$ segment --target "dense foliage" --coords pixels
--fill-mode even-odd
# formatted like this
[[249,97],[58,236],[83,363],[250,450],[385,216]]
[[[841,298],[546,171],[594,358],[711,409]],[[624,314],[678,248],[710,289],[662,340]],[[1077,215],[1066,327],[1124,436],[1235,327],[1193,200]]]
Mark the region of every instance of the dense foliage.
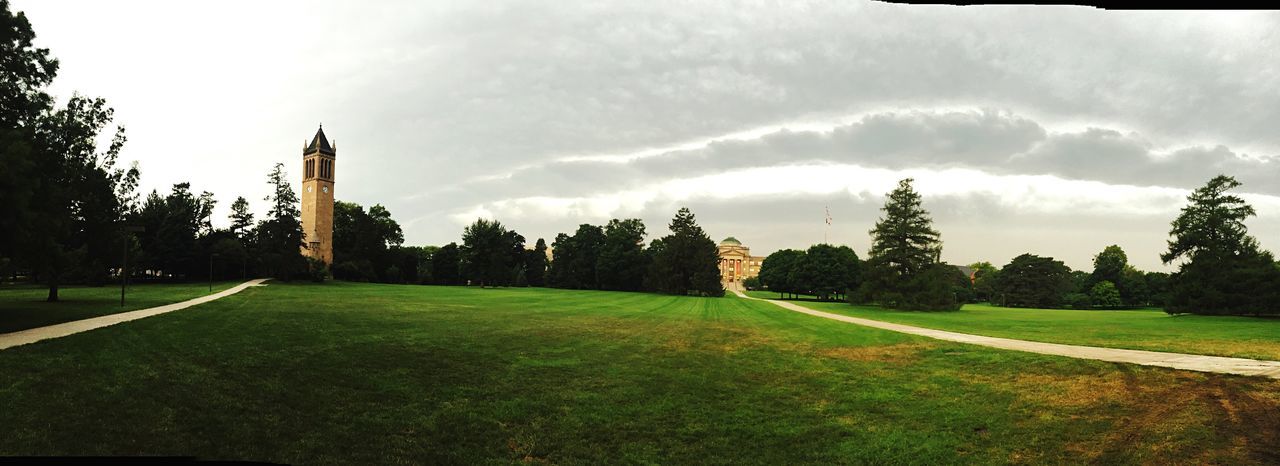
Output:
[[524,237],[515,232],[504,227],[501,222],[479,219],[464,229],[459,257],[459,269],[463,278],[473,284],[481,286],[510,286],[522,281],[525,260]]
[[812,295],[822,300],[843,298],[858,287],[862,264],[855,252],[847,246],[834,246],[826,244],[819,244],[810,247],[807,251],[787,250],[778,251],[765,258],[759,273],[759,282],[770,290],[783,294],[803,294]]
[[1073,288],[1069,268],[1061,262],[1049,257],[1042,257],[1030,254],[1023,254],[1016,257],[1000,270],[995,286],[997,303],[1007,307],[1056,308],[1062,305],[1068,292]]
[[719,253],[717,244],[710,238],[696,222],[695,216],[686,208],[681,208],[669,224],[670,234],[654,241],[654,249],[646,283],[655,291],[679,295],[691,294],[709,296],[723,296],[724,292],[719,267]]
[[922,204],[921,196],[912,188],[913,179],[900,180],[897,188],[888,194],[885,205],[881,209],[884,213],[871,231],[872,244],[866,263],[865,274],[857,297],[857,301],[874,301],[888,308],[922,310],[957,310],[962,304],[950,290],[954,283],[954,276],[938,267],[941,250],[940,234],[932,228],[932,221]]
[[1166,263],[1182,260],[1178,272],[1172,275],[1166,311],[1172,313],[1219,314],[1280,314],[1280,270],[1270,252],[1261,250],[1256,240],[1248,234],[1244,220],[1257,214],[1241,197],[1226,192],[1242,185],[1232,177],[1219,175],[1188,196],[1189,203],[1172,223],[1168,249],[1160,258]]

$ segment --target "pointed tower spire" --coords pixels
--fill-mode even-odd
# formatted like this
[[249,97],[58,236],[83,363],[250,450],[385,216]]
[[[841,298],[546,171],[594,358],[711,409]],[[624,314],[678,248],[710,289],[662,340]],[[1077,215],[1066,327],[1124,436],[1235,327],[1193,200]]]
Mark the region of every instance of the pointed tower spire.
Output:
[[310,143],[304,150],[304,155],[310,154],[315,152],[319,152],[331,156],[336,156],[335,150],[326,137],[321,124],[320,127]]

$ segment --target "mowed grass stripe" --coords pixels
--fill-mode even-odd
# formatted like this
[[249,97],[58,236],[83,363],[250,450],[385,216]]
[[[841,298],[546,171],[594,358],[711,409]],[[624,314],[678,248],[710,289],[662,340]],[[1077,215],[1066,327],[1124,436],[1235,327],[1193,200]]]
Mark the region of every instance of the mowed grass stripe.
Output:
[[322,285],[274,284],[194,308],[0,353],[0,435],[0,454],[194,454],[205,458],[310,463],[506,463],[516,461],[567,463],[1052,463],[1090,461],[1114,463],[1218,462],[1242,464],[1276,462],[1280,383],[1040,356],[940,342],[829,321],[746,300],[560,290],[452,288],[335,283]]

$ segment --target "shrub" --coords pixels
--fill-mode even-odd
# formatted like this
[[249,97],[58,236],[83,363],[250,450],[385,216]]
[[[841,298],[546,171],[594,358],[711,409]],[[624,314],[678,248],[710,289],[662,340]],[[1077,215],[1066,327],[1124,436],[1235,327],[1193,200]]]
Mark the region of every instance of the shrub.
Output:
[[327,264],[320,260],[311,257],[307,257],[307,263],[308,267],[307,278],[312,281],[317,283],[322,282],[329,277],[330,272]]
[[1088,295],[1083,293],[1068,293],[1065,297],[1066,304],[1073,309],[1091,309],[1093,305],[1092,301]]

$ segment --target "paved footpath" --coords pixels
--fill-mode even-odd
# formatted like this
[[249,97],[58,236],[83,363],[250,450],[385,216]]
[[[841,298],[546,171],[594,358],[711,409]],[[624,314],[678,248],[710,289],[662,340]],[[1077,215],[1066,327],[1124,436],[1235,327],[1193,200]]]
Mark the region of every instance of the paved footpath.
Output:
[[259,286],[268,279],[254,279],[220,292],[185,301],[161,306],[86,319],[47,326],[4,334],[0,334],[0,350],[48,339],[61,337],[129,321],[174,311],[219,299],[239,292],[251,286]]
[[771,302],[785,309],[811,315],[859,325],[938,339],[1003,349],[1095,360],[1165,367],[1185,370],[1266,377],[1280,380],[1280,361],[1255,360],[1250,359],[1147,351],[1058,344],[974,335],[885,322],[842,315],[814,310],[788,302],[753,298],[734,290],[739,297]]

